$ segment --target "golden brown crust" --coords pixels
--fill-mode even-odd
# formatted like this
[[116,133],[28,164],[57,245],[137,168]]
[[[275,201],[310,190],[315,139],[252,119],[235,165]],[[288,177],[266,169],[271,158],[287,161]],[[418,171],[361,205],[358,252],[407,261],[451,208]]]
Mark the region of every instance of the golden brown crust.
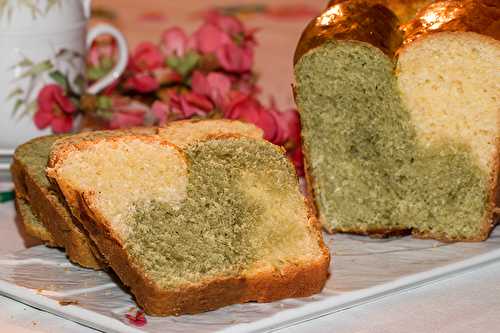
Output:
[[[379,4],[384,6],[388,8],[394,12],[401,22],[405,22],[413,18],[418,11],[425,6],[433,2],[435,0],[364,0],[373,4]],[[344,2],[352,0],[333,0],[329,2],[328,7]]]
[[405,35],[403,46],[407,45],[418,39],[430,34],[442,32],[473,32],[492,37],[500,41],[500,2],[496,0],[449,0],[447,1],[439,1],[430,5],[419,11],[414,19],[403,25],[401,27]]
[[309,51],[328,42],[339,40],[347,40],[363,42],[378,48],[387,55],[392,58],[397,48],[401,44],[402,38],[402,34],[398,27],[399,21],[395,14],[384,6],[370,1],[353,0],[338,3],[328,7],[322,14],[312,20],[303,32],[296,49],[294,57],[294,64],[296,64],[303,55]]
[[57,194],[39,185],[33,177],[27,170],[19,159],[14,155],[13,163],[11,169],[16,191],[16,195],[25,200],[29,203],[35,215],[45,227],[51,235],[53,239],[52,245],[56,247],[61,247],[65,249],[69,259],[73,262],[87,268],[100,269],[105,267],[103,260],[85,235],[85,231],[78,227],[78,223],[71,215],[59,198]]
[[54,239],[47,229],[41,224],[36,224],[31,220],[34,216],[32,211],[28,212],[27,210],[31,210],[31,208],[25,199],[15,196],[15,207],[21,222],[27,234],[42,241],[46,245],[50,247],[57,247]]

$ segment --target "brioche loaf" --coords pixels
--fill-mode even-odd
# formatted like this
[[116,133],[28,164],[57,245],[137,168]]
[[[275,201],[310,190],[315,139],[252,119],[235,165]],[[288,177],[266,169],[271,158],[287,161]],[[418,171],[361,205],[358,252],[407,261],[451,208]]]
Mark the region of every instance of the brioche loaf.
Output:
[[[329,232],[348,232],[378,236],[409,233],[419,237],[451,241],[478,241],[486,239],[496,221],[493,215],[494,207],[499,205],[498,186],[500,106],[500,2],[488,0],[439,1],[426,5],[408,22],[401,21],[412,11],[427,1],[351,1],[335,1],[306,28],[297,47],[295,58],[295,95],[301,118],[306,165],[311,194],[314,198],[321,223]],[[399,17],[391,10],[408,6],[408,11],[399,11]]]
[[[176,315],[210,310],[229,304],[252,301],[265,302],[287,297],[307,296],[320,291],[328,276],[329,254],[324,244],[316,221],[300,192],[294,170],[281,149],[261,139],[255,139],[261,133],[255,129],[240,136],[218,128],[222,122],[204,121],[179,124],[167,129],[160,129],[161,136],[146,136],[136,135],[102,138],[61,146],[54,150],[49,163],[48,174],[59,186],[73,211],[79,212],[79,218],[100,250],[122,281],[129,286],[137,301],[149,315]],[[187,133],[206,130],[204,135],[185,135],[183,141],[179,126],[185,126]],[[177,146],[164,139],[169,137]],[[238,122],[228,126],[241,126]]]

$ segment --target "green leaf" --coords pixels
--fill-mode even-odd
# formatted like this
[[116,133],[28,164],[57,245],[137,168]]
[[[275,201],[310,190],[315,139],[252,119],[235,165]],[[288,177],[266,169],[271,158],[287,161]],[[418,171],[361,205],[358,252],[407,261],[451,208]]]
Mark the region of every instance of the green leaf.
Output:
[[87,70],[87,78],[92,81],[96,81],[103,77],[103,76],[107,74],[107,72],[100,67],[92,67]]
[[83,92],[85,89],[85,79],[83,75],[81,73],[74,78],[73,84],[79,89],[80,93],[84,93]]
[[178,57],[174,55],[167,57],[166,62],[167,66],[171,67],[173,69],[177,68],[177,67],[180,63],[181,59]]
[[19,77],[20,79],[25,78],[30,76],[35,77],[43,73],[52,69],[53,67],[52,62],[51,64],[50,60],[45,60],[45,61],[38,63],[33,66]]
[[62,73],[58,70],[56,70],[49,73],[49,75],[55,82],[66,90],[68,87],[67,81],[67,77]]
[[104,69],[103,70],[107,71],[111,70],[114,66],[114,62],[112,58],[106,57],[108,58],[103,58],[100,62],[100,67]]
[[180,64],[177,66],[176,71],[184,77],[188,75],[196,66],[198,63],[200,59],[200,55],[194,52],[189,52],[182,58]]
[[11,100],[13,97],[18,96],[23,94],[23,90],[20,88],[18,88],[14,90],[7,96],[7,100]]
[[24,59],[15,66],[25,67],[28,67],[33,65],[33,63],[30,59],[26,58]]
[[33,101],[28,104],[25,103],[25,107],[23,111],[19,116],[19,119],[29,115],[33,115],[37,110],[37,102],[35,101]]
[[182,57],[171,56],[166,59],[167,65],[181,75],[185,77],[196,67],[199,62],[201,58],[199,54],[195,52],[189,52]]
[[20,99],[17,99],[12,112],[13,115],[16,115],[19,110],[24,103],[24,101]]
[[45,13],[48,13],[52,8],[53,7],[56,5],[57,5],[61,6],[60,5],[61,0],[47,0],[47,4],[46,8]]
[[97,101],[97,105],[98,109],[103,110],[107,110],[111,109],[112,105],[112,99],[106,96],[98,96]]

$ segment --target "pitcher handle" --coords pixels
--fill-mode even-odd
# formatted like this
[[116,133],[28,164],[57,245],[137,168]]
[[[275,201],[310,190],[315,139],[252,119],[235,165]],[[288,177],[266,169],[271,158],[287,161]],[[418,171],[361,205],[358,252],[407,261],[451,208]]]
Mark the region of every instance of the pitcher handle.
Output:
[[122,33],[112,26],[105,24],[101,24],[94,27],[88,32],[86,44],[88,49],[90,48],[93,42],[99,35],[106,34],[113,36],[117,43],[119,53],[117,62],[114,68],[105,76],[87,88],[87,93],[95,95],[107,87],[120,77],[127,65],[128,61],[128,48],[126,40]]

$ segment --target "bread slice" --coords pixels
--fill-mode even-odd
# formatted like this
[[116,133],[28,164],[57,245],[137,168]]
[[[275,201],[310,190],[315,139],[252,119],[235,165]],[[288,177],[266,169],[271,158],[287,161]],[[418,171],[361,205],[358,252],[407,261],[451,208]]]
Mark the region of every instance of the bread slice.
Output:
[[33,217],[42,224],[37,224],[37,232],[32,234],[52,246],[64,248],[71,261],[87,268],[99,269],[105,266],[102,258],[98,252],[93,246],[78,221],[73,218],[57,188],[48,181],[45,171],[52,145],[57,140],[62,136],[47,136],[34,139],[18,147],[15,152],[11,169],[12,176],[18,201],[26,203],[18,205],[20,214],[27,230],[35,231],[32,223],[35,219],[31,217],[26,205],[30,206]]
[[205,311],[230,304],[251,301],[265,302],[287,297],[307,296],[320,291],[328,277],[329,253],[324,244],[316,221],[300,192],[294,170],[281,149],[263,140],[230,134],[223,137],[208,133],[205,138],[196,137],[191,145],[184,141],[184,148],[178,148],[161,137],[135,135],[101,139],[75,144],[53,153],[47,174],[58,183],[68,202],[75,210],[81,212],[80,217],[90,235],[122,281],[130,287],[138,302],[149,315],[175,315]]
[[263,139],[263,131],[259,128],[252,124],[234,120],[222,119],[208,121],[204,120],[185,120],[172,122],[163,128],[159,128],[158,134],[176,146],[182,147],[200,141],[202,141],[209,137],[229,135],[236,135],[259,139]]
[[48,246],[52,247],[56,247],[55,240],[47,229],[34,214],[29,204],[23,198],[16,197],[15,200],[16,209],[19,213],[19,216],[27,234],[40,240]]
[[499,2],[483,0],[438,1],[426,7],[400,29],[398,17],[387,8],[372,1],[353,0],[340,3],[329,8],[308,26],[297,48],[295,71],[296,80],[295,93],[301,115],[302,131],[309,184],[316,202],[321,222],[329,232],[348,232],[380,236],[409,233],[418,237],[433,238],[445,241],[479,241],[487,238],[496,221],[493,215],[494,208],[499,205],[498,185],[500,125],[500,42],[498,38],[498,24]]

